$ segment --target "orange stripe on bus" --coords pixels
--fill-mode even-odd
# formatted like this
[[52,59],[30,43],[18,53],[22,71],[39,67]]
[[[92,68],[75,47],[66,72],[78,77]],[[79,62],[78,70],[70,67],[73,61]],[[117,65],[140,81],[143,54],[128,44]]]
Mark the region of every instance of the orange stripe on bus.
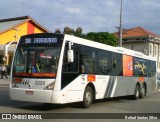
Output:
[[16,78],[13,80],[17,83],[21,83],[22,82],[22,78]]
[[16,77],[16,75],[19,76],[31,76],[44,77],[56,77],[56,74],[54,73],[27,73],[21,72],[23,73],[14,73],[13,76],[15,75]]
[[22,73],[17,72],[19,73],[15,73],[12,75],[24,76],[30,76],[30,73],[20,72]]
[[54,73],[31,73],[31,76],[44,77],[56,77],[56,74]]

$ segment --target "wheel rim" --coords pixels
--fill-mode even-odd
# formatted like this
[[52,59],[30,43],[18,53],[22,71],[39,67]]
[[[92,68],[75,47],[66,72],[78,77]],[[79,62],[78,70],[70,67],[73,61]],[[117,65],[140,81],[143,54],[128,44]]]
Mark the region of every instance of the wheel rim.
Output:
[[146,93],[145,89],[145,86],[143,84],[141,91],[143,96],[145,96],[145,91]]
[[145,89],[143,85],[142,90],[142,95],[146,94],[145,93]]
[[88,91],[85,96],[85,100],[87,104],[90,104],[92,101],[92,96],[91,92]]
[[139,90],[139,86],[137,86],[136,91],[136,98],[139,98],[140,93]]

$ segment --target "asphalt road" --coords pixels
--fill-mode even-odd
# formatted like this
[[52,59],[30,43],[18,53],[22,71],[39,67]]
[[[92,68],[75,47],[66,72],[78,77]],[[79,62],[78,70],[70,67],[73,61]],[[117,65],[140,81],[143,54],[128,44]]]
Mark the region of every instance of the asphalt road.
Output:
[[[10,100],[9,95],[9,80],[0,80],[0,113],[29,113],[27,114],[33,113],[37,114],[38,113],[43,114],[47,114],[51,116],[56,116],[56,113],[60,113],[62,114],[57,114],[58,117],[62,116],[62,119],[55,119],[54,118],[54,122],[60,121],[67,122],[78,121],[82,121],[82,119],[77,120],[73,118],[79,114],[79,116],[87,116],[87,114],[91,117],[91,119],[86,119],[84,120],[88,122],[93,121],[91,122],[97,121],[95,122],[104,121],[109,121],[108,119],[92,119],[92,117],[95,118],[96,114],[89,114],[92,113],[98,113],[99,116],[103,118],[103,116],[113,116],[108,113],[120,113],[119,114],[123,113],[127,114],[128,113],[159,113],[158,115],[160,118],[160,92],[150,93],[143,99],[135,100],[133,100],[127,97],[123,97],[112,99],[99,100],[94,103],[90,108],[86,109],[81,108],[80,106],[76,104],[56,105],[46,105],[39,103],[34,103]],[[69,119],[64,119],[64,114],[61,113],[72,113],[69,115]],[[47,122],[53,121],[53,120],[49,119],[51,120],[47,120]],[[111,119],[112,121],[116,121],[117,120]],[[116,117],[117,114],[112,115]],[[0,122],[2,121],[4,120],[0,120]],[[18,120],[14,120],[15,122]],[[38,122],[42,121],[38,120]],[[135,119],[131,121],[133,121],[136,119],[132,118]],[[87,113],[86,114],[82,114],[85,113]]]

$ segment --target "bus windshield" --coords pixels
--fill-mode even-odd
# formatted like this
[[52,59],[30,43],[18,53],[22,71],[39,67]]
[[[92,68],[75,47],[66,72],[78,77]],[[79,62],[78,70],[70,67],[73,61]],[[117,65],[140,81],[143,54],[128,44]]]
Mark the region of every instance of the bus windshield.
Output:
[[[63,45],[56,43],[59,41],[54,41],[55,38],[52,39],[54,43],[52,44],[48,42],[47,43],[48,38],[36,38],[31,39],[27,37],[27,39],[22,39],[21,39],[19,44],[17,47],[14,59],[13,68],[13,77],[17,76],[20,77],[56,77],[56,75],[58,64],[60,54],[61,46]],[[27,41],[29,42],[24,42],[27,40]],[[29,41],[28,40],[30,40],[30,43]],[[35,42],[36,39],[36,43]],[[38,39],[38,42],[37,40]]]
[[16,52],[13,67],[13,75],[27,76],[42,77],[55,77],[58,65],[58,63],[60,52],[60,47],[48,47],[38,46],[34,46],[30,47],[18,47]]

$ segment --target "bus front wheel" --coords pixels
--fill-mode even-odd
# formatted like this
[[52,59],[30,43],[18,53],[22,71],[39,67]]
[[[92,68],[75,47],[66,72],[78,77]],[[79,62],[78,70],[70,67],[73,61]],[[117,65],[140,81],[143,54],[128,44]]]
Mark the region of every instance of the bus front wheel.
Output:
[[87,86],[84,92],[84,94],[82,104],[83,107],[86,108],[90,107],[93,101],[93,91],[91,87],[89,86]]

